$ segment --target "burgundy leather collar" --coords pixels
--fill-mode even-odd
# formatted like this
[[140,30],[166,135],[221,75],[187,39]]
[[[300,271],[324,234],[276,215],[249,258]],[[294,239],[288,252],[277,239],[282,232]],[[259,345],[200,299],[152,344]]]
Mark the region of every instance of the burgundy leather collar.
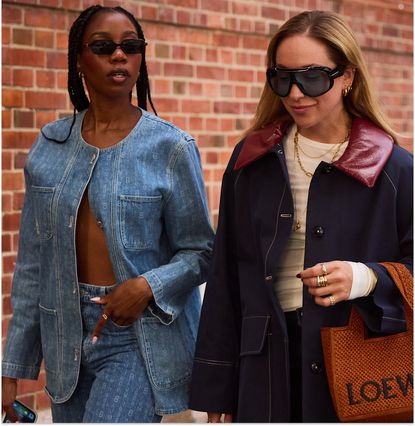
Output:
[[[349,143],[344,153],[333,165],[340,170],[369,187],[373,187],[384,166],[391,154],[393,147],[393,139],[385,132],[366,119],[357,117],[353,120]],[[271,124],[247,136],[234,168],[236,170],[243,168],[260,158],[271,150],[271,148],[280,142],[291,121],[286,120]]]

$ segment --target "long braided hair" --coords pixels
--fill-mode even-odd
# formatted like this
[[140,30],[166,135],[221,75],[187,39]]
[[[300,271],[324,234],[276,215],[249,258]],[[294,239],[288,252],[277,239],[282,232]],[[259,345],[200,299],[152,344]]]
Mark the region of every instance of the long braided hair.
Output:
[[[74,107],[72,122],[68,134],[65,139],[59,140],[49,137],[41,130],[42,135],[47,139],[59,143],[65,143],[69,138],[76,119],[76,111],[81,111],[87,109],[90,103],[85,91],[81,75],[77,70],[77,58],[79,53],[82,48],[82,39],[86,28],[93,16],[99,12],[104,12],[111,13],[115,12],[125,14],[133,24],[139,37],[145,40],[143,31],[139,23],[132,14],[120,6],[112,7],[106,7],[99,5],[95,5],[89,7],[83,11],[73,23],[69,32],[68,45],[68,92],[72,103]],[[157,113],[152,102],[144,49],[141,63],[139,77],[136,83],[136,93],[138,106],[147,111],[147,98],[156,116]]]

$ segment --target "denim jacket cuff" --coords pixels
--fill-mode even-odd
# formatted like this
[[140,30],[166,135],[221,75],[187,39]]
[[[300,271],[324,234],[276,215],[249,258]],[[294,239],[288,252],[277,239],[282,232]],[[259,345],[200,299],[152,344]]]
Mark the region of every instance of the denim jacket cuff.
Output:
[[155,273],[151,271],[149,271],[141,275],[141,276],[146,279],[153,293],[154,298],[154,302],[150,303],[148,308],[152,315],[159,319],[163,324],[168,325],[172,323],[175,318],[175,314],[171,308],[163,300],[163,283]]
[[37,380],[40,371],[40,367],[36,366],[28,366],[10,363],[3,360],[2,365],[2,376],[14,378],[19,379],[26,379]]

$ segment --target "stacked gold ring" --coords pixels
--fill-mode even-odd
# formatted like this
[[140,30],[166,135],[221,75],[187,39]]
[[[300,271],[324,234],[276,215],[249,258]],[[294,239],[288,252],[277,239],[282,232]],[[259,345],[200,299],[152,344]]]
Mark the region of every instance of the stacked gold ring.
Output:
[[330,304],[332,306],[334,306],[336,304],[336,300],[334,295],[331,295],[327,298],[329,298]]
[[104,320],[108,320],[108,315],[104,313],[103,312],[102,317]]
[[326,287],[328,282],[327,277],[326,275],[318,275],[317,278],[317,287],[321,288],[322,287]]
[[325,275],[329,274],[328,273],[327,268],[325,264],[326,263],[321,263],[322,274]]

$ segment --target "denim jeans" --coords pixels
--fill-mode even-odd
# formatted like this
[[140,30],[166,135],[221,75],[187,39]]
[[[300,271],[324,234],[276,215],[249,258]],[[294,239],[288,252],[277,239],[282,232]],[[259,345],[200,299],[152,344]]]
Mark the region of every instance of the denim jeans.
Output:
[[80,373],[76,389],[69,400],[61,404],[52,403],[52,412],[53,422],[62,423],[72,422],[81,423],[129,423],[161,422],[161,417],[155,414],[155,407],[153,394],[134,330],[133,326],[119,326],[109,319],[103,329],[100,337],[94,346],[92,342],[92,333],[103,311],[104,307],[89,300],[93,297],[102,297],[110,292],[114,286],[98,286],[79,283],[83,326],[83,338]]

